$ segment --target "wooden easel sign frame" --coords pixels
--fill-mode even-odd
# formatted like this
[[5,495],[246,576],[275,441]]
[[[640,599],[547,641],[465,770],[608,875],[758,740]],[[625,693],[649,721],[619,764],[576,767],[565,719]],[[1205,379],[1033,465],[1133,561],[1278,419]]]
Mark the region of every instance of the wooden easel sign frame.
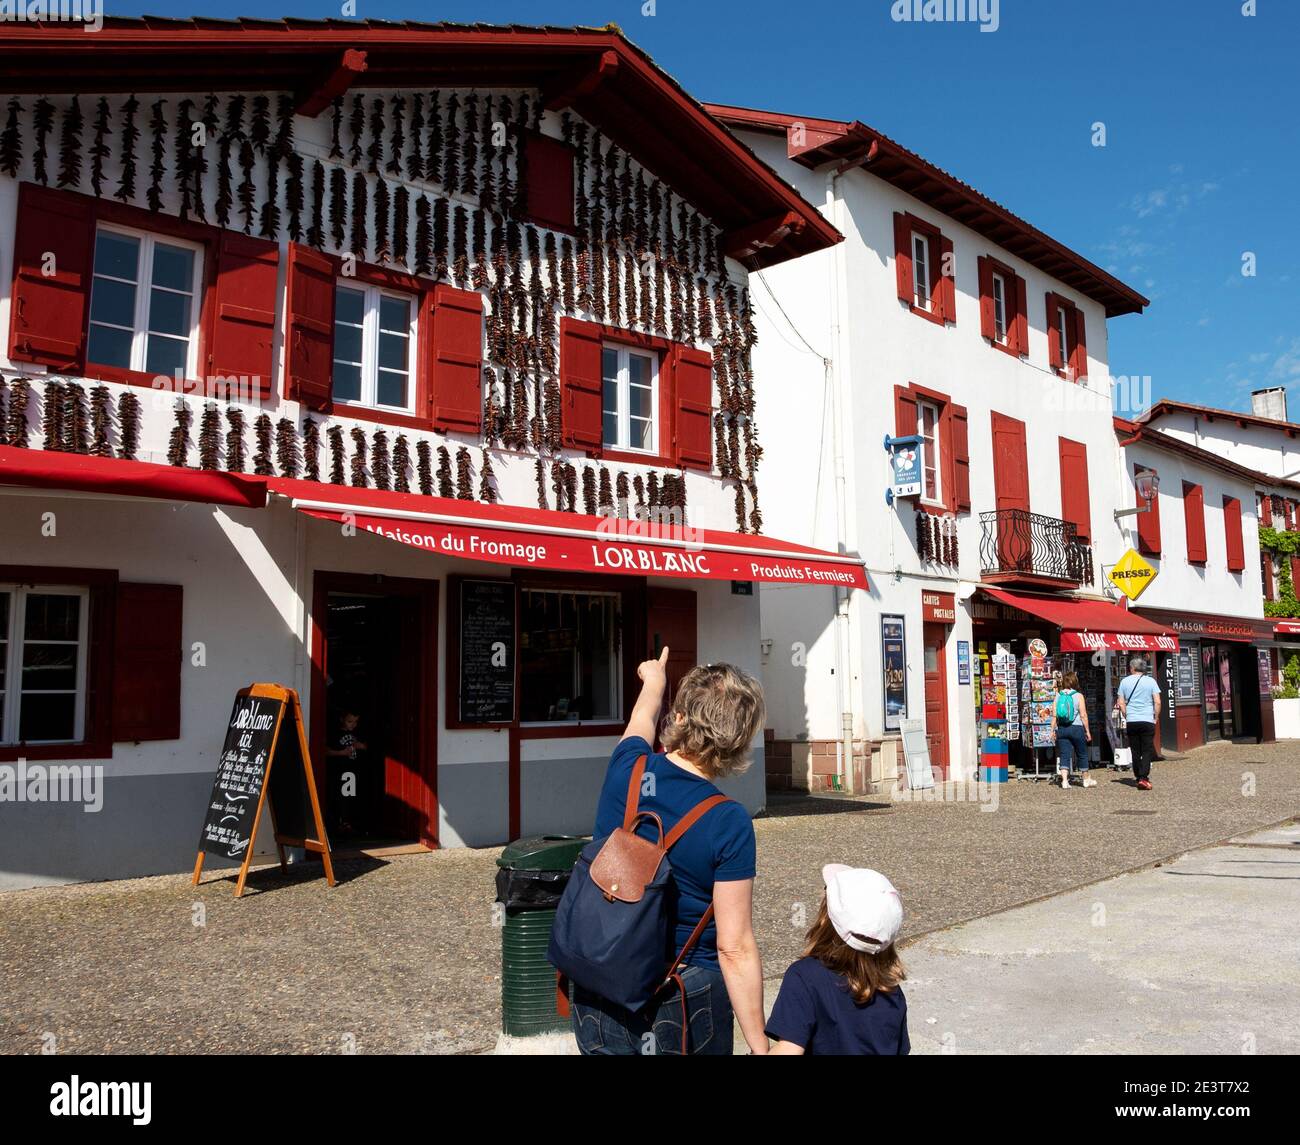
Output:
[[[329,887],[336,885],[329,845],[316,788],[299,696],[295,690],[271,683],[255,683],[237,692],[201,833],[192,884],[198,886],[206,853],[242,861],[235,889],[235,898],[243,895],[262,812],[269,812],[282,873],[287,873],[284,846],[296,846],[321,855]],[[311,811],[308,819],[299,780],[305,784],[305,795]],[[273,776],[272,767],[278,758],[282,767]],[[256,805],[249,823],[248,807]]]

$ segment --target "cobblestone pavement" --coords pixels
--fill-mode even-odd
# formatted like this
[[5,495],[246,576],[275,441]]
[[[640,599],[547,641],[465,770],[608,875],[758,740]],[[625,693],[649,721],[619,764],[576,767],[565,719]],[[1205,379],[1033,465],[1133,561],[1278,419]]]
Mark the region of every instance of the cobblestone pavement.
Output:
[[[274,867],[250,876],[250,893],[236,902],[230,879],[212,875],[196,891],[183,875],[0,894],[0,1053],[36,1052],[49,1035],[60,1052],[339,1052],[354,1043],[358,1052],[484,1052],[494,1045],[499,1021],[499,940],[491,905],[497,848],[339,864],[341,884],[328,891],[313,869],[286,880]],[[777,799],[756,825],[759,862],[756,923],[767,975],[777,977],[798,954],[803,925],[820,900],[819,868],[828,860],[874,866],[893,878],[907,906],[906,935],[915,935],[1056,893],[1295,816],[1300,810],[1300,744],[1221,745],[1154,767],[1155,790],[1145,794],[1111,772],[1099,771],[1097,788],[1062,790],[1021,782],[999,789],[997,810],[983,812],[975,802],[908,803],[832,797]]]

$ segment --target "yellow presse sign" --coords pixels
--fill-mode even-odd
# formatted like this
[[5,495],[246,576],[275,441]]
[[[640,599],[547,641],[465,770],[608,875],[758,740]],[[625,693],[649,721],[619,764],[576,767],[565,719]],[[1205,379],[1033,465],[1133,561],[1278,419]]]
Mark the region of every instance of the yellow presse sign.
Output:
[[1134,549],[1130,549],[1120,559],[1108,574],[1109,580],[1131,600],[1136,600],[1156,577],[1158,571]]

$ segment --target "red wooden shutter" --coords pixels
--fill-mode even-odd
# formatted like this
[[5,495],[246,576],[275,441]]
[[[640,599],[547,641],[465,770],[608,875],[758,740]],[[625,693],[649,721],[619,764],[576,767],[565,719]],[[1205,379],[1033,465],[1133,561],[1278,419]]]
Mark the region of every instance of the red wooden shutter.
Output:
[[1073,313],[1076,344],[1074,350],[1074,361],[1073,366],[1075,379],[1082,379],[1088,376],[1088,364],[1086,334],[1086,322],[1084,313],[1082,309],[1076,308]]
[[[1260,559],[1262,586],[1264,599],[1268,601],[1276,599],[1275,590],[1275,584],[1272,554],[1266,550],[1260,550]],[[1293,575],[1295,570],[1295,558],[1291,558],[1293,562],[1292,569]]]
[[248,385],[241,392],[257,393],[261,400],[269,399],[274,391],[275,362],[273,354],[278,292],[278,244],[223,230],[215,247],[215,273],[209,280],[213,285],[207,347],[207,371],[210,377],[248,378]]
[[575,203],[575,152],[571,147],[559,141],[538,133],[529,133],[525,138],[527,181],[525,190],[527,202],[526,213],[534,221],[553,228],[572,229],[574,225]]
[[179,739],[180,733],[183,588],[177,585],[121,583],[117,586],[112,697],[113,738],[114,742]]
[[562,317],[560,332],[560,367],[562,394],[563,441],[566,446],[589,451],[599,451],[602,445],[602,328],[596,324]]
[[695,590],[666,588],[651,585],[647,587],[645,600],[646,620],[646,657],[657,659],[664,646],[668,647],[669,653],[666,669],[667,683],[664,699],[664,710],[669,710],[681,680],[698,662],[697,594]]
[[[14,244],[14,274],[11,307],[10,358],[16,361],[35,362],[59,369],[80,370],[84,364],[94,245],[94,200],[80,195],[24,183],[20,184]],[[44,272],[47,265],[54,271],[47,276]]]
[[914,301],[913,268],[911,241],[911,225],[906,215],[895,211],[894,218],[895,258],[897,281],[897,292],[899,299],[911,306]]
[[1027,292],[1025,279],[1017,274],[1015,278],[1015,317],[1013,326],[1014,336],[1014,347],[1017,354],[1021,356],[1028,356],[1029,350],[1027,312]]
[[1204,493],[1202,485],[1183,482],[1183,494],[1187,548],[1187,557],[1190,563],[1204,563],[1207,559],[1207,550],[1204,513]]
[[1059,305],[1057,296],[1049,291],[1046,295],[1046,326],[1048,335],[1049,365],[1054,370],[1065,369],[1058,342]]
[[900,385],[895,385],[895,437],[917,436],[918,430],[918,419],[917,398],[914,392]]
[[321,410],[330,408],[332,393],[332,364],[336,282],[339,260],[300,244],[291,244],[289,248],[286,353],[287,399],[299,401],[308,408]]
[[1239,499],[1225,495],[1223,499],[1223,513],[1228,571],[1239,572],[1245,569],[1241,505]]
[[1284,527],[1286,531],[1291,531],[1294,525],[1293,508],[1293,502],[1288,499],[1283,499],[1283,509]]
[[[955,278],[955,259],[953,253],[953,243],[949,239],[939,236],[938,292],[940,317],[946,322],[955,324],[957,320]],[[945,272],[945,268],[951,268],[950,274]]]
[[1091,540],[1089,482],[1086,444],[1061,437],[1059,441],[1059,454],[1062,518],[1076,526],[1078,537],[1083,540]]
[[970,490],[970,469],[968,435],[968,413],[965,407],[950,404],[950,450],[953,463],[951,508],[956,512],[969,512],[971,507]]
[[686,346],[676,346],[672,355],[675,417],[675,457],[680,466],[711,470],[713,465],[712,450],[712,356],[709,352]]
[[445,285],[437,285],[433,294],[431,351],[428,383],[434,429],[476,434],[481,430],[483,397],[482,384],[482,297],[477,291],[464,291]]
[[[1293,555],[1290,559],[1290,565],[1293,590],[1293,594],[1300,594],[1300,557]],[[1264,555],[1271,567],[1272,555],[1268,551],[1264,551]]]
[[1272,509],[1272,498],[1268,495],[1263,495],[1260,501],[1259,518],[1259,527],[1272,527],[1273,523]]
[[991,415],[996,509],[1001,510],[1030,510],[1027,460],[1026,427],[1024,422],[993,411]]
[[981,255],[978,259],[978,277],[980,309],[981,335],[991,341],[996,341],[996,325],[993,282],[994,272],[990,258]]
[[[1161,537],[1158,493],[1152,500],[1147,511],[1137,514],[1138,544],[1140,552],[1151,555],[1161,555]],[[1134,477],[1146,472],[1156,472],[1148,467],[1135,466]],[[1141,508],[1149,503],[1138,495],[1136,501],[1137,507]]]

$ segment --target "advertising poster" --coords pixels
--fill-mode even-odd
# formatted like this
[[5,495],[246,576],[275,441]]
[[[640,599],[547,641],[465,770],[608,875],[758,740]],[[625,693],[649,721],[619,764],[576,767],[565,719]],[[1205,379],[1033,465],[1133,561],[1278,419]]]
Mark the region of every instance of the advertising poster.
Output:
[[884,716],[884,725],[887,730],[898,730],[906,712],[906,661],[904,617],[887,615],[881,617],[882,649],[882,677]]
[[971,676],[971,661],[970,642],[963,640],[957,640],[957,647],[958,685],[970,685],[972,681]]

